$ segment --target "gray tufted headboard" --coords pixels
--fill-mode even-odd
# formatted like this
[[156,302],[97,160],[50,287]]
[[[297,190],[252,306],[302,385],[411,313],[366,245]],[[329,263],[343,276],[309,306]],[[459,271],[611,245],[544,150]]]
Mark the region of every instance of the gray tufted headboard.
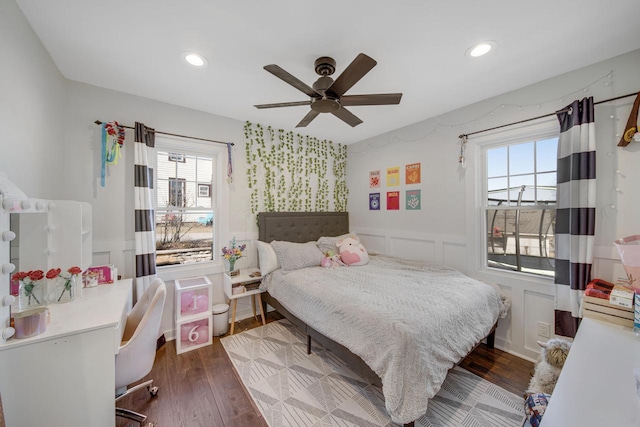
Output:
[[259,240],[265,242],[270,242],[274,240],[279,240],[300,243],[317,240],[320,236],[338,236],[349,232],[349,225],[348,212],[260,212],[258,216]]

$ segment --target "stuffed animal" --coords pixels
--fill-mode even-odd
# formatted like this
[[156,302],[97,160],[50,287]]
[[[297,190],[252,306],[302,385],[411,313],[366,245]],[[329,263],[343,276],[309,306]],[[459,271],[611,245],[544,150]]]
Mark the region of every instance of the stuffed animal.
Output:
[[321,266],[326,268],[343,266],[345,265],[341,260],[339,255],[332,251],[327,251],[324,257],[321,262]]
[[364,265],[368,263],[369,259],[368,253],[362,244],[355,238],[349,236],[336,242],[340,255],[341,260],[347,265],[354,265],[352,266]]
[[540,359],[535,366],[534,374],[528,386],[527,394],[539,393],[552,394],[559,375],[568,355],[571,346],[571,342],[558,338],[554,338],[545,343],[538,341],[538,344],[542,347]]

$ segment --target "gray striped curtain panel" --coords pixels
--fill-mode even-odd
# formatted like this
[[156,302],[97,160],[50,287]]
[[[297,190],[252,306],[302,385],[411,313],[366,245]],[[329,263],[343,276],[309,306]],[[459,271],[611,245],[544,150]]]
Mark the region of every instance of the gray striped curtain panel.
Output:
[[555,275],[555,334],[574,338],[579,322],[579,307],[585,288],[591,278],[594,244],[596,196],[596,151],[593,97],[574,101],[571,105],[557,113],[561,131],[558,143],[557,178],[556,246]]
[[135,271],[136,275],[135,288],[137,297],[142,295],[156,275],[156,264],[155,259],[156,251],[154,201],[153,187],[154,179],[150,159],[154,153],[155,137],[154,129],[147,127],[141,123],[135,122],[134,173],[134,198],[135,220]]

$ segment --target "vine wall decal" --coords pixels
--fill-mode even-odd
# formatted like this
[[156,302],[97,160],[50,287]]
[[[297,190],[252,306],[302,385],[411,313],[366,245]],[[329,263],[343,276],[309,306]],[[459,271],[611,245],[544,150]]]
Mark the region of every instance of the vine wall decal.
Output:
[[346,170],[347,150],[345,145],[298,134],[247,122],[244,127],[245,151],[251,211],[254,215],[261,211],[339,211],[343,212],[347,210],[347,201],[348,191],[346,183]]

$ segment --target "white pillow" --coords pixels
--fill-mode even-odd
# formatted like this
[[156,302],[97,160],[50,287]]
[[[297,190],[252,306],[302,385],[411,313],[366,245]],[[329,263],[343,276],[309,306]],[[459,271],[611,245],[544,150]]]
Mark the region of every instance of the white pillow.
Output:
[[271,245],[277,256],[280,265],[283,271],[291,271],[307,267],[320,266],[322,259],[324,256],[317,247],[315,242],[297,243],[282,241],[272,241]]
[[264,276],[279,268],[280,268],[276,254],[271,244],[264,242],[260,241],[256,241],[257,248],[258,252],[258,259],[260,268],[261,276],[265,277]]

